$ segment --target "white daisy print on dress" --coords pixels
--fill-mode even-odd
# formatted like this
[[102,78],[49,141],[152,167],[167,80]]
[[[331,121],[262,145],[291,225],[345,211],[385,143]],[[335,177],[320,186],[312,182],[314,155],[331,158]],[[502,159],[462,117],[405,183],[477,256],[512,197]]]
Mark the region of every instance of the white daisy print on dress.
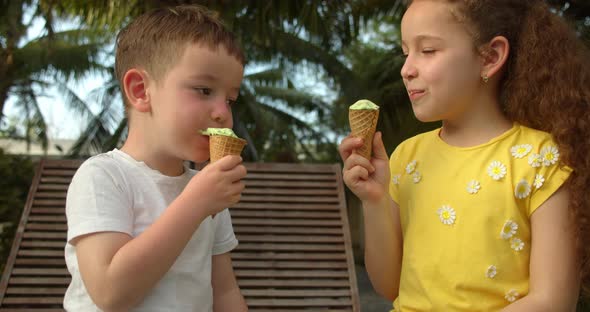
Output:
[[518,224],[511,220],[507,220],[504,225],[501,231],[501,238],[506,239],[508,239],[515,235],[517,233],[518,225]]
[[533,184],[536,189],[537,189],[541,188],[545,180],[542,174],[536,174],[535,177]]
[[392,176],[392,183],[396,185],[399,185],[400,184],[400,180],[401,176],[400,174],[397,174]]
[[406,173],[410,174],[415,170],[417,163],[417,161],[415,160],[411,161],[406,167]]
[[486,277],[491,279],[495,277],[497,274],[497,269],[495,265],[491,265],[487,268],[486,273]]
[[412,175],[413,182],[416,184],[420,182],[422,177],[419,171],[416,170]]
[[456,213],[454,209],[450,206],[448,205],[444,205],[436,211],[442,223],[446,225],[451,225],[455,223],[456,217]]
[[524,243],[520,238],[512,238],[510,241],[510,245],[513,250],[518,251],[522,251],[524,247],[525,244]]
[[515,196],[520,199],[526,198],[530,194],[531,190],[531,187],[528,182],[524,179],[521,179],[517,184],[515,188]]
[[492,177],[492,179],[496,180],[497,181],[503,178],[506,174],[507,170],[506,171],[506,166],[499,161],[493,161],[488,167],[487,169],[488,175]]
[[554,164],[558,161],[559,157],[559,152],[556,146],[547,146],[542,149],[540,153],[542,160],[544,166],[550,166]]
[[512,156],[519,159],[522,158],[528,154],[532,149],[532,145],[528,144],[523,144],[521,145],[516,145],[511,148],[511,152]]
[[468,193],[472,194],[476,194],[481,188],[481,187],[480,183],[476,180],[473,180],[469,181],[466,188]]
[[519,294],[516,290],[512,289],[505,294],[505,299],[510,302],[512,302],[516,301],[517,298],[518,300]]
[[534,168],[540,167],[541,166],[543,162],[542,158],[540,154],[533,153],[529,155],[528,160],[529,165],[530,165]]

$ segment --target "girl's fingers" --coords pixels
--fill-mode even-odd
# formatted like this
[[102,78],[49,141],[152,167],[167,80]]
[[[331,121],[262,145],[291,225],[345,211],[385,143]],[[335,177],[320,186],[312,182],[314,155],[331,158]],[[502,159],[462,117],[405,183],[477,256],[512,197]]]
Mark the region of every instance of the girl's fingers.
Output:
[[358,148],[362,146],[364,141],[360,138],[356,138],[349,135],[345,138],[344,138],[339,146],[339,151],[340,157],[344,160],[345,160],[351,155],[353,150]]
[[348,157],[349,158],[345,161],[343,170],[349,170],[355,167],[356,166],[360,166],[366,169],[369,173],[373,173],[375,170],[374,166],[372,165],[370,161],[365,158],[364,157],[357,154],[353,154]]

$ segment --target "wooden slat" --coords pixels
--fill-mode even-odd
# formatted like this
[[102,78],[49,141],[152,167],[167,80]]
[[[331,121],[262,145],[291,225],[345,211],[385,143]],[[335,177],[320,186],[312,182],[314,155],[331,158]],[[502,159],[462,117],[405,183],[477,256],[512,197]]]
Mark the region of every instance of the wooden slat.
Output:
[[264,270],[252,270],[236,269],[235,273],[238,278],[273,278],[280,279],[278,278],[299,279],[307,279],[311,278],[315,279],[328,278],[348,278],[348,272],[340,270],[270,270],[272,269]]
[[285,220],[273,219],[265,219],[243,218],[235,217],[237,218],[232,218],[232,223],[236,225],[248,225],[271,226],[287,226],[291,225],[296,226],[304,226],[315,227],[319,226],[334,227],[341,227],[342,225],[341,220],[316,220],[294,219]]
[[351,305],[351,301],[348,299],[308,299],[304,300],[282,299],[252,299],[247,301],[248,307],[318,307],[322,308],[339,307],[345,307]]
[[45,296],[47,297],[8,297],[4,299],[3,304],[9,305],[12,304],[26,304],[30,305],[33,304],[40,305],[55,304],[59,304],[63,303],[63,296],[59,296],[53,297]]
[[[327,212],[305,211],[277,211],[273,210],[261,211],[255,211],[244,209],[233,209],[230,211],[232,218],[242,217],[243,218],[262,218],[291,219],[295,218],[308,219],[331,219],[340,220],[340,215],[336,212]],[[56,221],[59,219],[55,219]]]
[[7,294],[16,295],[53,295],[55,294],[63,296],[67,288],[56,288],[42,287],[44,288],[36,287],[11,287],[7,289]]
[[256,242],[261,243],[279,243],[277,242],[290,243],[294,242],[303,243],[338,243],[342,244],[344,241],[342,237],[334,236],[318,236],[306,235],[308,236],[300,235],[254,235],[238,234],[237,237],[241,244],[242,243]]
[[302,203],[262,203],[244,202],[240,202],[230,208],[237,208],[257,210],[273,209],[274,210],[314,210],[318,211],[323,210],[335,211],[339,211],[339,205],[333,204]]
[[244,244],[239,244],[236,250],[243,251],[288,251],[292,252],[301,251],[313,251],[317,252],[328,251],[344,251],[344,244],[292,244],[282,243],[278,244],[268,243],[262,243],[258,244],[252,243],[242,243]]
[[279,269],[322,269],[326,268],[333,269],[347,269],[347,264],[343,261],[312,261],[314,262],[308,261],[268,261],[246,260],[235,260],[237,261],[232,261],[232,265],[236,268],[250,268],[269,269],[274,268]]
[[307,253],[299,252],[280,252],[282,253],[274,252],[251,252],[236,250],[231,253],[231,258],[237,260],[270,260],[307,261],[321,261],[346,260],[346,256],[344,254],[340,253],[312,252]]
[[347,289],[334,290],[330,289],[301,290],[295,290],[287,289],[289,290],[279,289],[246,289],[241,291],[244,296],[251,297],[283,298],[299,297],[303,298],[310,297],[345,297],[350,296],[350,291]]
[[234,230],[236,233],[253,234],[261,233],[268,234],[294,234],[315,235],[313,234],[322,235],[342,235],[342,228],[338,227],[330,227],[322,228],[318,227],[314,228],[306,227],[282,226],[265,226],[257,225],[259,226],[237,225],[236,226],[234,222]]

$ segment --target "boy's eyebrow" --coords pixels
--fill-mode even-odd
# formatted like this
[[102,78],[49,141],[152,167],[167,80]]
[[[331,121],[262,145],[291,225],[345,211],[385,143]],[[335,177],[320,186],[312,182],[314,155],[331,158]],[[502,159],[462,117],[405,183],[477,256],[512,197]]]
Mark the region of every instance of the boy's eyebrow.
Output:
[[209,74],[196,74],[198,75],[193,75],[189,77],[190,79],[199,80],[217,81],[219,79],[213,75]]

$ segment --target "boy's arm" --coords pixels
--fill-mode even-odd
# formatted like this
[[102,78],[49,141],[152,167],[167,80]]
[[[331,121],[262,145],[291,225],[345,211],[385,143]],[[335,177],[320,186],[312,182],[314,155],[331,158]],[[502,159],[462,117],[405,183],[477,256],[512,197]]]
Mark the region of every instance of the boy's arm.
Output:
[[[127,234],[105,230],[76,237],[69,242],[75,246],[80,274],[90,297],[99,308],[106,311],[125,311],[141,302],[154,286],[170,268],[184,249],[198,227],[205,218],[237,202],[244,187],[240,181],[246,174],[246,168],[241,165],[241,157],[227,156],[204,169],[188,183],[184,190],[144,232],[134,238]],[[80,212],[71,212],[72,216]]]
[[517,311],[575,311],[579,290],[579,265],[577,259],[575,237],[575,223],[568,208],[568,191],[562,187],[540,206],[536,209],[531,218],[532,230],[532,242],[530,264],[530,283],[528,295],[510,305],[503,310],[504,312]]
[[229,253],[222,254],[213,256],[212,269],[212,281],[214,304],[214,312],[223,312],[228,311],[237,312],[248,311],[246,303],[241,293],[234,274],[231,258]]
[[166,210],[150,227],[134,239],[127,234],[112,232],[103,232],[86,235],[78,238],[72,242],[76,247],[76,251],[80,272],[85,286],[94,303],[100,308],[106,311],[125,311],[140,303],[147,294],[175,262],[199,225],[206,216],[200,213],[206,209],[199,209],[193,204],[190,208],[185,206],[189,204],[182,198],[178,198]]

